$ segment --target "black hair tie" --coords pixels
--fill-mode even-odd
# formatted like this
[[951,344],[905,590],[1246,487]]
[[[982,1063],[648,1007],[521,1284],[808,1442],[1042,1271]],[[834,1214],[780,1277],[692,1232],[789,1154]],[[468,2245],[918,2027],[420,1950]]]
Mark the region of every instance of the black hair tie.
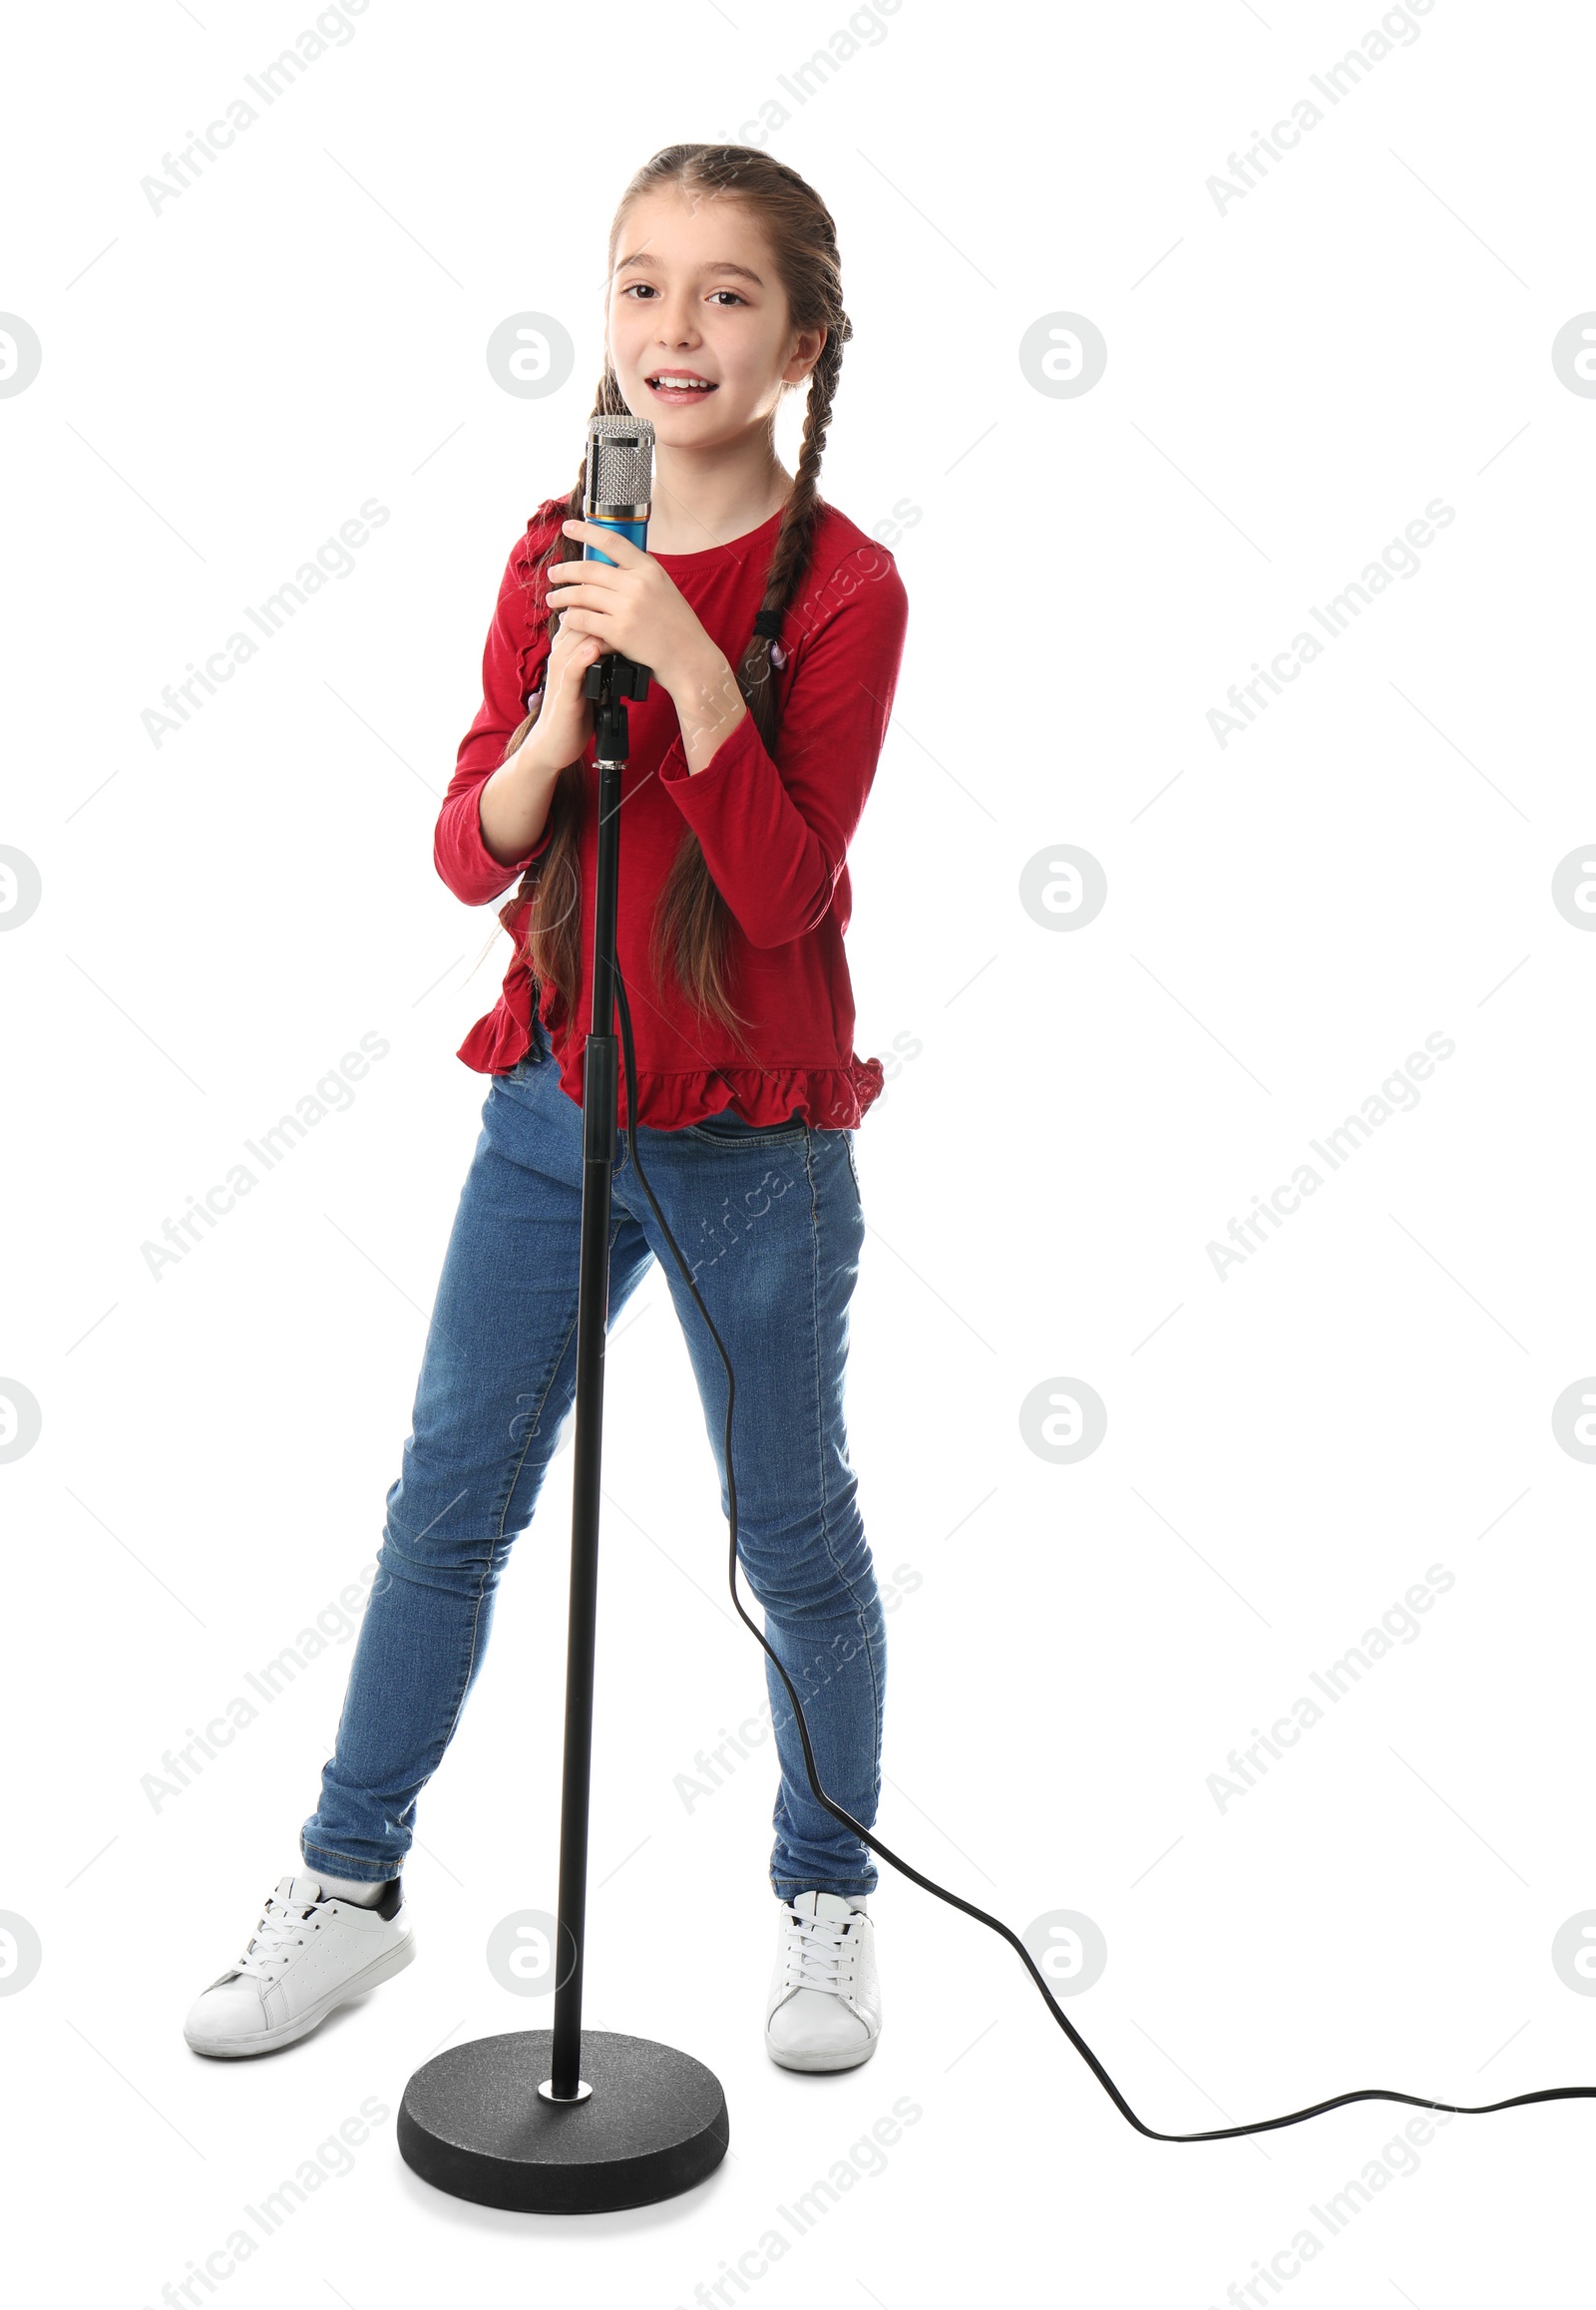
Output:
[[776,609],[762,608],[756,614],[754,620],[755,635],[767,638],[771,643],[770,656],[771,662],[778,671],[786,665],[787,654],[780,645],[779,637],[782,620],[782,612]]

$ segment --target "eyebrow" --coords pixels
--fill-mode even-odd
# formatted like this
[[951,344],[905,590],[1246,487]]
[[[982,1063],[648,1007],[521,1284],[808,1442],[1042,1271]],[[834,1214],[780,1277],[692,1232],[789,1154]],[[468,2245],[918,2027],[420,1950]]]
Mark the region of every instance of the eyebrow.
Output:
[[[760,286],[765,285],[761,276],[749,268],[726,260],[710,260],[699,268],[702,273],[725,273],[744,278]],[[657,260],[645,251],[639,251],[618,261],[616,271],[638,267],[657,271],[661,269]]]

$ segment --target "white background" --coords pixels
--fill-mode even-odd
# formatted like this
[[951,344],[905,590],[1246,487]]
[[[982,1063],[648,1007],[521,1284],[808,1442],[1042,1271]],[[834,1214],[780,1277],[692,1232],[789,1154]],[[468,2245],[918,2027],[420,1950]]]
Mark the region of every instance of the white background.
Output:
[[[1150,2123],[1220,2126],[1369,2083],[1471,2102],[1596,2077],[1596,2007],[1553,1972],[1553,1933],[1596,1901],[1586,1770],[1593,1470],[1553,1434],[1553,1402],[1592,1370],[1590,941],[1552,905],[1555,867],[1589,840],[1590,402],[1553,373],[1552,337],[1590,306],[1590,27],[1577,8],[1438,1],[1270,176],[1221,213],[1206,183],[1381,20],[1376,6],[1211,0],[1029,18],[906,0],[768,140],[833,206],[854,322],[822,489],[865,528],[915,507],[896,549],[912,611],[896,715],[853,859],[859,1053],[904,1056],[857,1138],[869,1230],[854,1309],[849,1437],[879,1571],[920,1576],[892,1613],[883,1834],[914,1862],[1013,1923],[1078,1909],[1107,1936],[1107,1971],[1069,2010]],[[456,2204],[407,2171],[391,2132],[406,2077],[444,2042],[549,2021],[489,1976],[485,1939],[510,1909],[553,1906],[570,1448],[508,1570],[486,1674],[418,1820],[415,1967],[280,2058],[223,2066],[189,2054],[180,2023],[294,1860],[347,1674],[336,1644],[190,1786],[154,1808],[142,1781],[370,1563],[486,1083],[453,1055],[509,959],[491,909],[468,917],[435,877],[430,848],[506,555],[536,503],[573,480],[599,360],[604,234],[628,173],[671,140],[762,135],[760,105],[849,19],[844,6],[434,10],[383,0],[159,216],[140,183],[314,19],[304,8],[196,4],[35,12],[10,32],[4,305],[39,332],[39,379],[4,403],[7,843],[36,862],[44,901],[1,947],[9,1178],[0,1370],[39,1400],[41,1439],[4,1467],[8,1792],[0,1902],[40,1935],[38,1978],[0,2004],[25,2299],[155,2303],[372,2096],[387,2119],[206,2301],[428,2305],[467,2289],[671,2309],[749,2256],[721,2301],[1222,2303],[1399,2134],[1407,2113],[1367,2104],[1260,2142],[1161,2147],[1123,2124],[1002,1943],[886,1870],[876,1902],[887,2026],[868,2067],[817,2081],[775,2070],[760,2043],[772,1934],[769,1747],[688,1813],[674,1777],[764,1699],[761,1655],[727,1609],[717,1487],[684,1348],[656,1268],[610,1344],[589,2020],[688,2048],[725,2083],[734,2153],[688,2198],[599,2221],[546,2222]],[[1438,2309],[1587,2294],[1590,2112],[1570,2104],[1452,2122],[1279,2289],[1293,2303]],[[158,1283],[140,1249],[369,1031],[392,1045],[357,1095]],[[140,718],[372,496],[392,511],[341,579],[159,748]],[[1455,1585],[1311,1735],[1222,1813],[1206,1782],[1436,1563]],[[1204,719],[1439,496],[1456,517],[1341,639],[1222,749]],[[1222,1283],[1206,1250],[1436,1032],[1456,1051],[1325,1186]],[[563,318],[579,352],[561,393],[518,401],[488,375],[491,330],[528,308]],[[762,2275],[758,2239],[905,2095],[923,2117]],[[1023,331],[1062,310],[1102,329],[1108,369],[1087,395],[1049,398],[1020,373]],[[1067,842],[1101,863],[1109,897],[1091,926],[1060,936],[1019,903],[1026,865]],[[1026,1445],[1021,1401],[1067,1376],[1107,1405],[1100,1447],[1061,1466]]]

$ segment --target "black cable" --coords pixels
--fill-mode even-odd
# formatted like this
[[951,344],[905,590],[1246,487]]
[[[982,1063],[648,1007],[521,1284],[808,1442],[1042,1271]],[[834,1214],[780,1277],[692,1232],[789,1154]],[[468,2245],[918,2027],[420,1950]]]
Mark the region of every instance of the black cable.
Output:
[[639,1161],[635,1133],[636,1073],[629,1007],[618,959],[613,963],[627,1089],[625,1134],[629,1156],[661,1231],[726,1368],[728,1395],[724,1443],[730,1516],[729,1586],[734,1608],[775,1666],[791,1701],[809,1782],[816,1800],[879,1857],[927,1891],[988,1926],[1014,1949],[1041,1994],[1052,2017],[1129,2124],[1148,2139],[1185,2143],[1233,2138],[1290,2126],[1353,2103],[1380,2100],[1458,2115],[1485,2115],[1532,2104],[1570,2099],[1596,2099],[1596,2085],[1538,2090],[1484,2106],[1458,2106],[1387,2089],[1363,2089],[1339,2095],[1282,2116],[1252,2123],[1188,2133],[1165,2133],[1148,2125],[1137,2116],[1105,2068],[1059,2006],[1022,1939],[1002,1921],[927,1877],[895,1853],[827,1795],[820,1783],[801,1704],[784,1667],[761,1630],[744,1609],[738,1593],[737,1506],[731,1439],[735,1381],[732,1363]]

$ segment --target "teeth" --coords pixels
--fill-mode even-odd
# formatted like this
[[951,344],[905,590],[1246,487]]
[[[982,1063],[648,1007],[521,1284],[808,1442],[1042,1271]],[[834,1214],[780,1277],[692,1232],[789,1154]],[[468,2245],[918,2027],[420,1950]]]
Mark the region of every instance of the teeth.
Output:
[[711,389],[706,381],[679,377],[657,377],[648,381],[657,388],[669,390],[707,390]]

